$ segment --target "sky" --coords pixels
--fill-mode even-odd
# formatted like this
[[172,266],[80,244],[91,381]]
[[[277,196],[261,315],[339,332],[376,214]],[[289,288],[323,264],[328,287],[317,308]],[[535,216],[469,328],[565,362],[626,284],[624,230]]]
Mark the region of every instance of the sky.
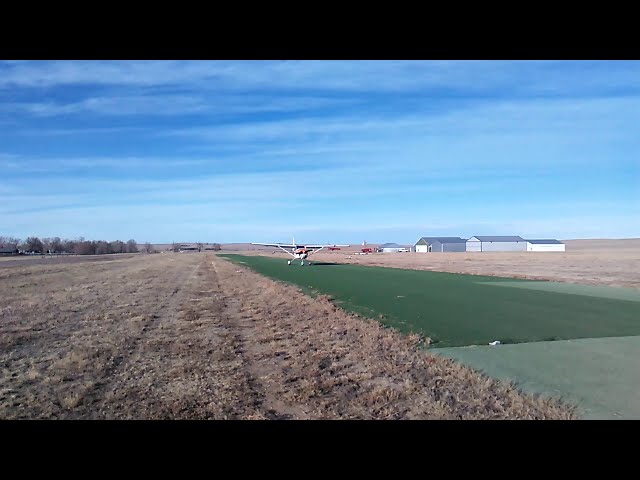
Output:
[[640,238],[640,61],[337,61],[0,61],[0,235],[125,240],[132,238],[140,242],[288,242],[294,234],[299,243],[413,243],[422,236],[520,235],[526,238]]

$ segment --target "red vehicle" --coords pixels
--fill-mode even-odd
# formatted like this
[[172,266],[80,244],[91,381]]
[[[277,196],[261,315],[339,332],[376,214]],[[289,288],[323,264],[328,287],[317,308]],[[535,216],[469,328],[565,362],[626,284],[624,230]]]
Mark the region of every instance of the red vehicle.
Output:
[[360,250],[364,253],[373,253],[373,249],[371,248],[363,248]]
[[328,250],[332,251],[337,250],[341,250],[341,248],[337,247],[328,247]]

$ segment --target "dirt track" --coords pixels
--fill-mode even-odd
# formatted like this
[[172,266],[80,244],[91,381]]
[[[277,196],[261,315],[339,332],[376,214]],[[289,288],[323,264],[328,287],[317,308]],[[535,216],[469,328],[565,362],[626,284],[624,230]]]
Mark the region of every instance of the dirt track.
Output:
[[417,338],[406,337],[335,308],[328,300],[291,295],[291,289],[209,254],[161,254],[102,262],[17,266],[0,270],[0,418],[99,418],[151,419],[162,418],[228,419],[407,418],[573,418],[573,409],[547,400],[522,395],[510,387],[477,374],[449,360],[425,354],[417,348]]

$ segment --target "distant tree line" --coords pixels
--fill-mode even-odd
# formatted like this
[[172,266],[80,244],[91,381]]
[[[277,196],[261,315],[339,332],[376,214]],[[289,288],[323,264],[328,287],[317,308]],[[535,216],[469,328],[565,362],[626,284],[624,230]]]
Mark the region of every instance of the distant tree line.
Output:
[[[19,251],[27,252],[61,254],[92,255],[127,253],[139,253],[137,243],[133,238],[125,242],[118,240],[110,242],[100,240],[86,240],[82,237],[76,240],[64,239],[57,237],[48,238],[28,237],[23,241],[17,238],[6,236],[0,236],[0,248],[5,247],[16,247]],[[144,244],[144,251],[150,253],[154,251],[153,246],[149,243]]]

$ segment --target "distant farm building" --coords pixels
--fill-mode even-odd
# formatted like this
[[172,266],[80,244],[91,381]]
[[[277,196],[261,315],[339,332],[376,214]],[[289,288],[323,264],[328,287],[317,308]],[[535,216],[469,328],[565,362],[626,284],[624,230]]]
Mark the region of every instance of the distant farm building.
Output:
[[527,240],[527,251],[542,252],[565,252],[565,244],[557,240],[553,239],[536,239],[534,240]]
[[16,255],[19,253],[18,249],[14,246],[3,246],[5,247],[0,247],[0,256],[3,256]]
[[377,250],[378,252],[387,253],[396,253],[401,251],[405,251],[408,250],[404,247],[396,243],[386,243],[384,244],[379,246]]
[[216,251],[221,249],[220,244],[216,243],[182,243],[177,245],[177,247],[173,247],[179,252],[193,252],[212,251]]
[[179,247],[178,251],[181,252],[197,252],[199,251],[199,247],[195,244],[181,244]]
[[466,252],[484,252],[521,251],[527,251],[528,241],[519,236],[473,236],[466,241]]
[[466,240],[459,237],[422,237],[414,244],[414,252],[462,252],[466,251]]

